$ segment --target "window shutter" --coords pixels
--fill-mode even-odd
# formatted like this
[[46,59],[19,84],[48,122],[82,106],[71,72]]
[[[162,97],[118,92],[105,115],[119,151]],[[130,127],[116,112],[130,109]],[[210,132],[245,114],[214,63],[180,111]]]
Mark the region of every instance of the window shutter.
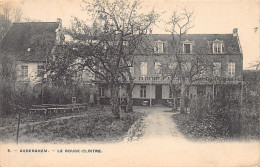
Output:
[[167,53],[167,43],[163,43],[163,53]]

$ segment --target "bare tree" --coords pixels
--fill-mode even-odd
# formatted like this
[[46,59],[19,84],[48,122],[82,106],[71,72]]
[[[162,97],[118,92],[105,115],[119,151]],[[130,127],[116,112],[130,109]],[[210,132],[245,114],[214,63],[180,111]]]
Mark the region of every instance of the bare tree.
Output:
[[20,22],[22,18],[22,9],[18,6],[14,4],[10,3],[6,3],[0,2],[0,39],[2,38],[9,29],[11,25],[12,22]]
[[[86,67],[94,73],[101,83],[105,82],[111,90],[111,99],[112,111],[116,119],[120,118],[118,95],[120,85],[126,88],[128,93],[128,110],[132,111],[132,101],[133,77],[130,68],[133,67],[133,55],[136,50],[143,39],[149,28],[155,21],[159,17],[152,11],[145,14],[141,12],[141,3],[138,1],[129,1],[117,0],[112,2],[108,0],[94,0],[90,2],[85,1],[85,10],[92,18],[86,21],[84,21],[74,17],[71,33],[72,36],[76,42],[73,54],[81,60],[82,70]],[[87,22],[91,22],[91,25],[87,25]]]
[[22,9],[18,7],[17,7],[13,9],[13,22],[20,22],[22,19],[22,14],[23,16]]
[[186,92],[190,85],[205,79],[208,70],[211,63],[207,59],[205,55],[203,55],[205,48],[196,43],[196,48],[192,48],[192,52],[187,54],[183,49],[184,45],[184,38],[187,34],[194,26],[194,13],[184,9],[181,12],[175,11],[173,13],[170,20],[167,24],[170,28],[166,30],[171,33],[172,37],[170,44],[170,51],[171,55],[168,62],[175,62],[173,63],[167,63],[162,66],[162,70],[167,71],[164,75],[170,78],[170,86],[173,91],[173,96],[178,96],[176,92],[180,91],[180,112],[185,114],[185,102]]

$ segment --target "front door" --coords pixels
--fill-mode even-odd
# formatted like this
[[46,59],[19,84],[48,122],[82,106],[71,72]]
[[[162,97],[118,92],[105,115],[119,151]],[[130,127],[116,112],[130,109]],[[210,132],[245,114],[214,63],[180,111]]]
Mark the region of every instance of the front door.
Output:
[[162,85],[156,85],[155,96],[156,99],[162,99]]

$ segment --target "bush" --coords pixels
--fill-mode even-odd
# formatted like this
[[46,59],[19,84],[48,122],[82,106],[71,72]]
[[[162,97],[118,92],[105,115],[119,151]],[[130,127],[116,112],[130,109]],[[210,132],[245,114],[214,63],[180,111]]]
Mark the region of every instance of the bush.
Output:
[[197,109],[193,107],[189,115],[179,116],[175,117],[175,119],[181,128],[185,133],[197,138],[215,138],[215,139],[236,137],[249,138],[259,138],[260,125],[259,124],[259,112],[256,110],[260,107],[254,105],[260,105],[251,99],[248,103],[244,102],[242,107],[239,100],[231,100],[223,96],[219,96],[214,99],[210,100],[209,105],[204,105],[203,103],[199,103]]

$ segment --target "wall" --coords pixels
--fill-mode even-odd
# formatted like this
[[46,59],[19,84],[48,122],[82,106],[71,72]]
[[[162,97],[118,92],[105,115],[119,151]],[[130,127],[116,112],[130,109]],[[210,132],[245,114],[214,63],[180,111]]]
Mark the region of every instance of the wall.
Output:
[[162,99],[169,99],[170,89],[169,85],[162,85]]
[[[146,85],[146,98],[143,99],[149,99],[151,97],[153,100],[155,97],[155,85],[151,85],[151,94],[150,91],[150,85]],[[140,93],[141,85],[135,85],[133,91],[133,98],[140,98]]]
[[[143,55],[135,56],[134,70],[134,74],[137,79],[140,75],[141,76],[140,66],[140,62],[147,62],[147,76],[155,76],[155,71],[154,62],[160,62],[165,65],[168,63],[174,62],[174,58],[170,55],[166,54],[163,54],[159,55]],[[235,78],[240,78],[242,77],[243,63],[243,58],[241,54],[232,55],[220,54],[211,55],[213,54],[209,55],[207,55],[209,60],[212,62],[221,62],[221,76],[224,77],[229,77],[228,74],[228,62],[234,62],[236,63],[235,74]],[[190,56],[186,56],[188,62],[193,55],[188,55]]]
[[[23,62],[19,61],[18,63],[17,61],[17,81],[20,82],[29,82],[29,85],[32,87],[36,84],[40,82],[41,82],[42,77],[37,76],[38,70],[38,65],[43,65],[43,63],[41,62]],[[27,65],[28,67],[28,77],[21,77],[21,66],[24,66],[22,65]]]

